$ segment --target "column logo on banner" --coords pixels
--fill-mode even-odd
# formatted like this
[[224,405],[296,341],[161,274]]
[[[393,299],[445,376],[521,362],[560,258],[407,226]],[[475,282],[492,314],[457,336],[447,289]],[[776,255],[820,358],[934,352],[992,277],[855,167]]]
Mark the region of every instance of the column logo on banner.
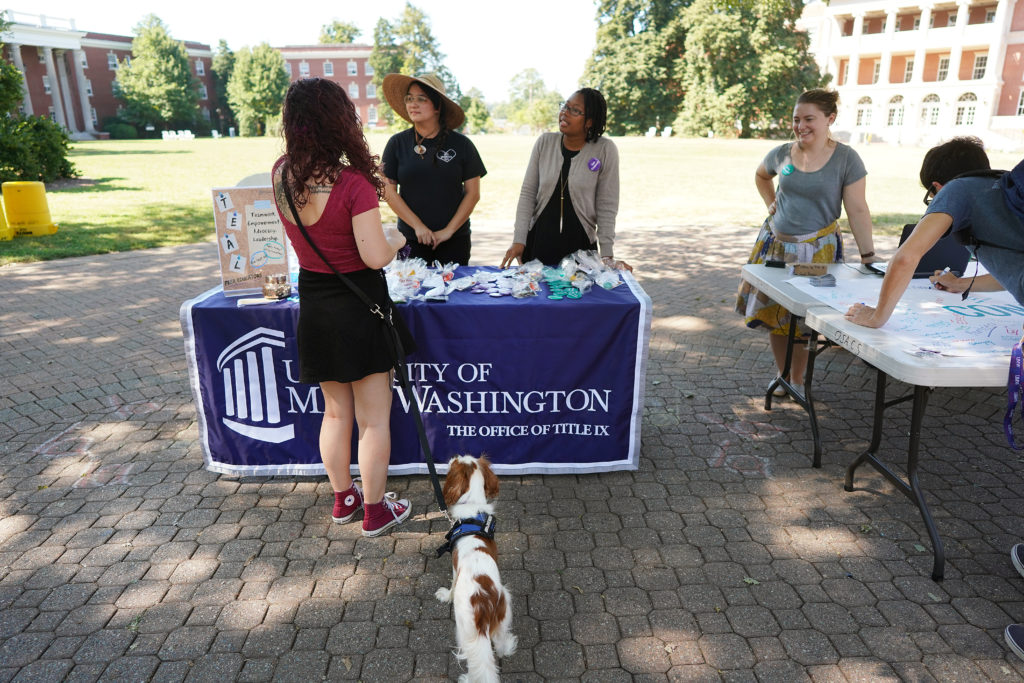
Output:
[[265,327],[259,327],[240,337],[226,347],[217,358],[216,368],[220,372],[224,390],[224,425],[237,433],[253,439],[270,443],[279,443],[295,438],[295,424],[284,424],[278,392],[278,376],[274,351],[285,348],[285,336],[283,332]]

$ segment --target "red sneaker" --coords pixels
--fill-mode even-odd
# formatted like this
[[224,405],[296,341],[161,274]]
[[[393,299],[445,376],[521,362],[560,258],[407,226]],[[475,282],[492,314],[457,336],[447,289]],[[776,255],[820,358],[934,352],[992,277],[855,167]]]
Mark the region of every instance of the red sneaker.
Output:
[[335,499],[332,516],[334,522],[340,524],[351,521],[363,506],[363,499],[361,489],[353,482],[348,490],[341,492],[334,491]]
[[395,492],[387,492],[380,503],[364,505],[364,516],[362,532],[365,537],[374,537],[383,533],[388,529],[404,521],[411,514],[411,505],[407,499],[397,499]]

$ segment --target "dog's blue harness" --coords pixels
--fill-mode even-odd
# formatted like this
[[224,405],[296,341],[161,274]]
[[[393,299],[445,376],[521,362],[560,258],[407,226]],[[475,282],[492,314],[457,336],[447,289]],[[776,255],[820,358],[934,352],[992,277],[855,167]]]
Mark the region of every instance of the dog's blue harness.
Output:
[[480,513],[474,517],[458,519],[454,523],[452,527],[445,537],[446,542],[437,549],[437,557],[441,557],[444,553],[453,551],[458,540],[463,537],[473,535],[493,539],[495,530],[496,520],[494,516],[486,513]]

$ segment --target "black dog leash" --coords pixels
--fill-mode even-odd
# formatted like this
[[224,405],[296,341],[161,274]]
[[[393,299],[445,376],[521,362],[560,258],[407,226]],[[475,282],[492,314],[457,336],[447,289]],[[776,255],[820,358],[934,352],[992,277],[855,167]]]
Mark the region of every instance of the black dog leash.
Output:
[[313,241],[302,223],[284,179],[282,176],[281,186],[296,224],[309,244],[324,263],[368,306],[370,313],[378,317],[385,325],[389,333],[387,337],[395,371],[404,394],[412,411],[417,429],[421,447],[424,453],[437,504],[442,512],[447,516],[447,509],[442,492],[431,451],[426,435],[420,412],[406,370],[404,359],[405,355],[400,338],[391,318],[393,309],[392,305],[388,305],[386,316],[379,305],[371,300],[365,293],[348,278],[337,270],[326,258]]

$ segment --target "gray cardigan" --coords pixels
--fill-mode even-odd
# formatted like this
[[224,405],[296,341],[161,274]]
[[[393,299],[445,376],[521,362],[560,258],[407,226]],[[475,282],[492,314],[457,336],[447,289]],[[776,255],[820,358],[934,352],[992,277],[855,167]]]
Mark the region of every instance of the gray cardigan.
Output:
[[[571,201],[582,226],[592,241],[597,240],[601,256],[612,257],[619,197],[619,164],[617,148],[611,140],[603,136],[592,142],[587,142],[576,156],[571,160],[568,185]],[[528,234],[550,198],[558,182],[563,160],[561,150],[562,135],[558,133],[544,133],[538,139],[533,148],[519,198],[515,220],[514,243],[526,244]]]

